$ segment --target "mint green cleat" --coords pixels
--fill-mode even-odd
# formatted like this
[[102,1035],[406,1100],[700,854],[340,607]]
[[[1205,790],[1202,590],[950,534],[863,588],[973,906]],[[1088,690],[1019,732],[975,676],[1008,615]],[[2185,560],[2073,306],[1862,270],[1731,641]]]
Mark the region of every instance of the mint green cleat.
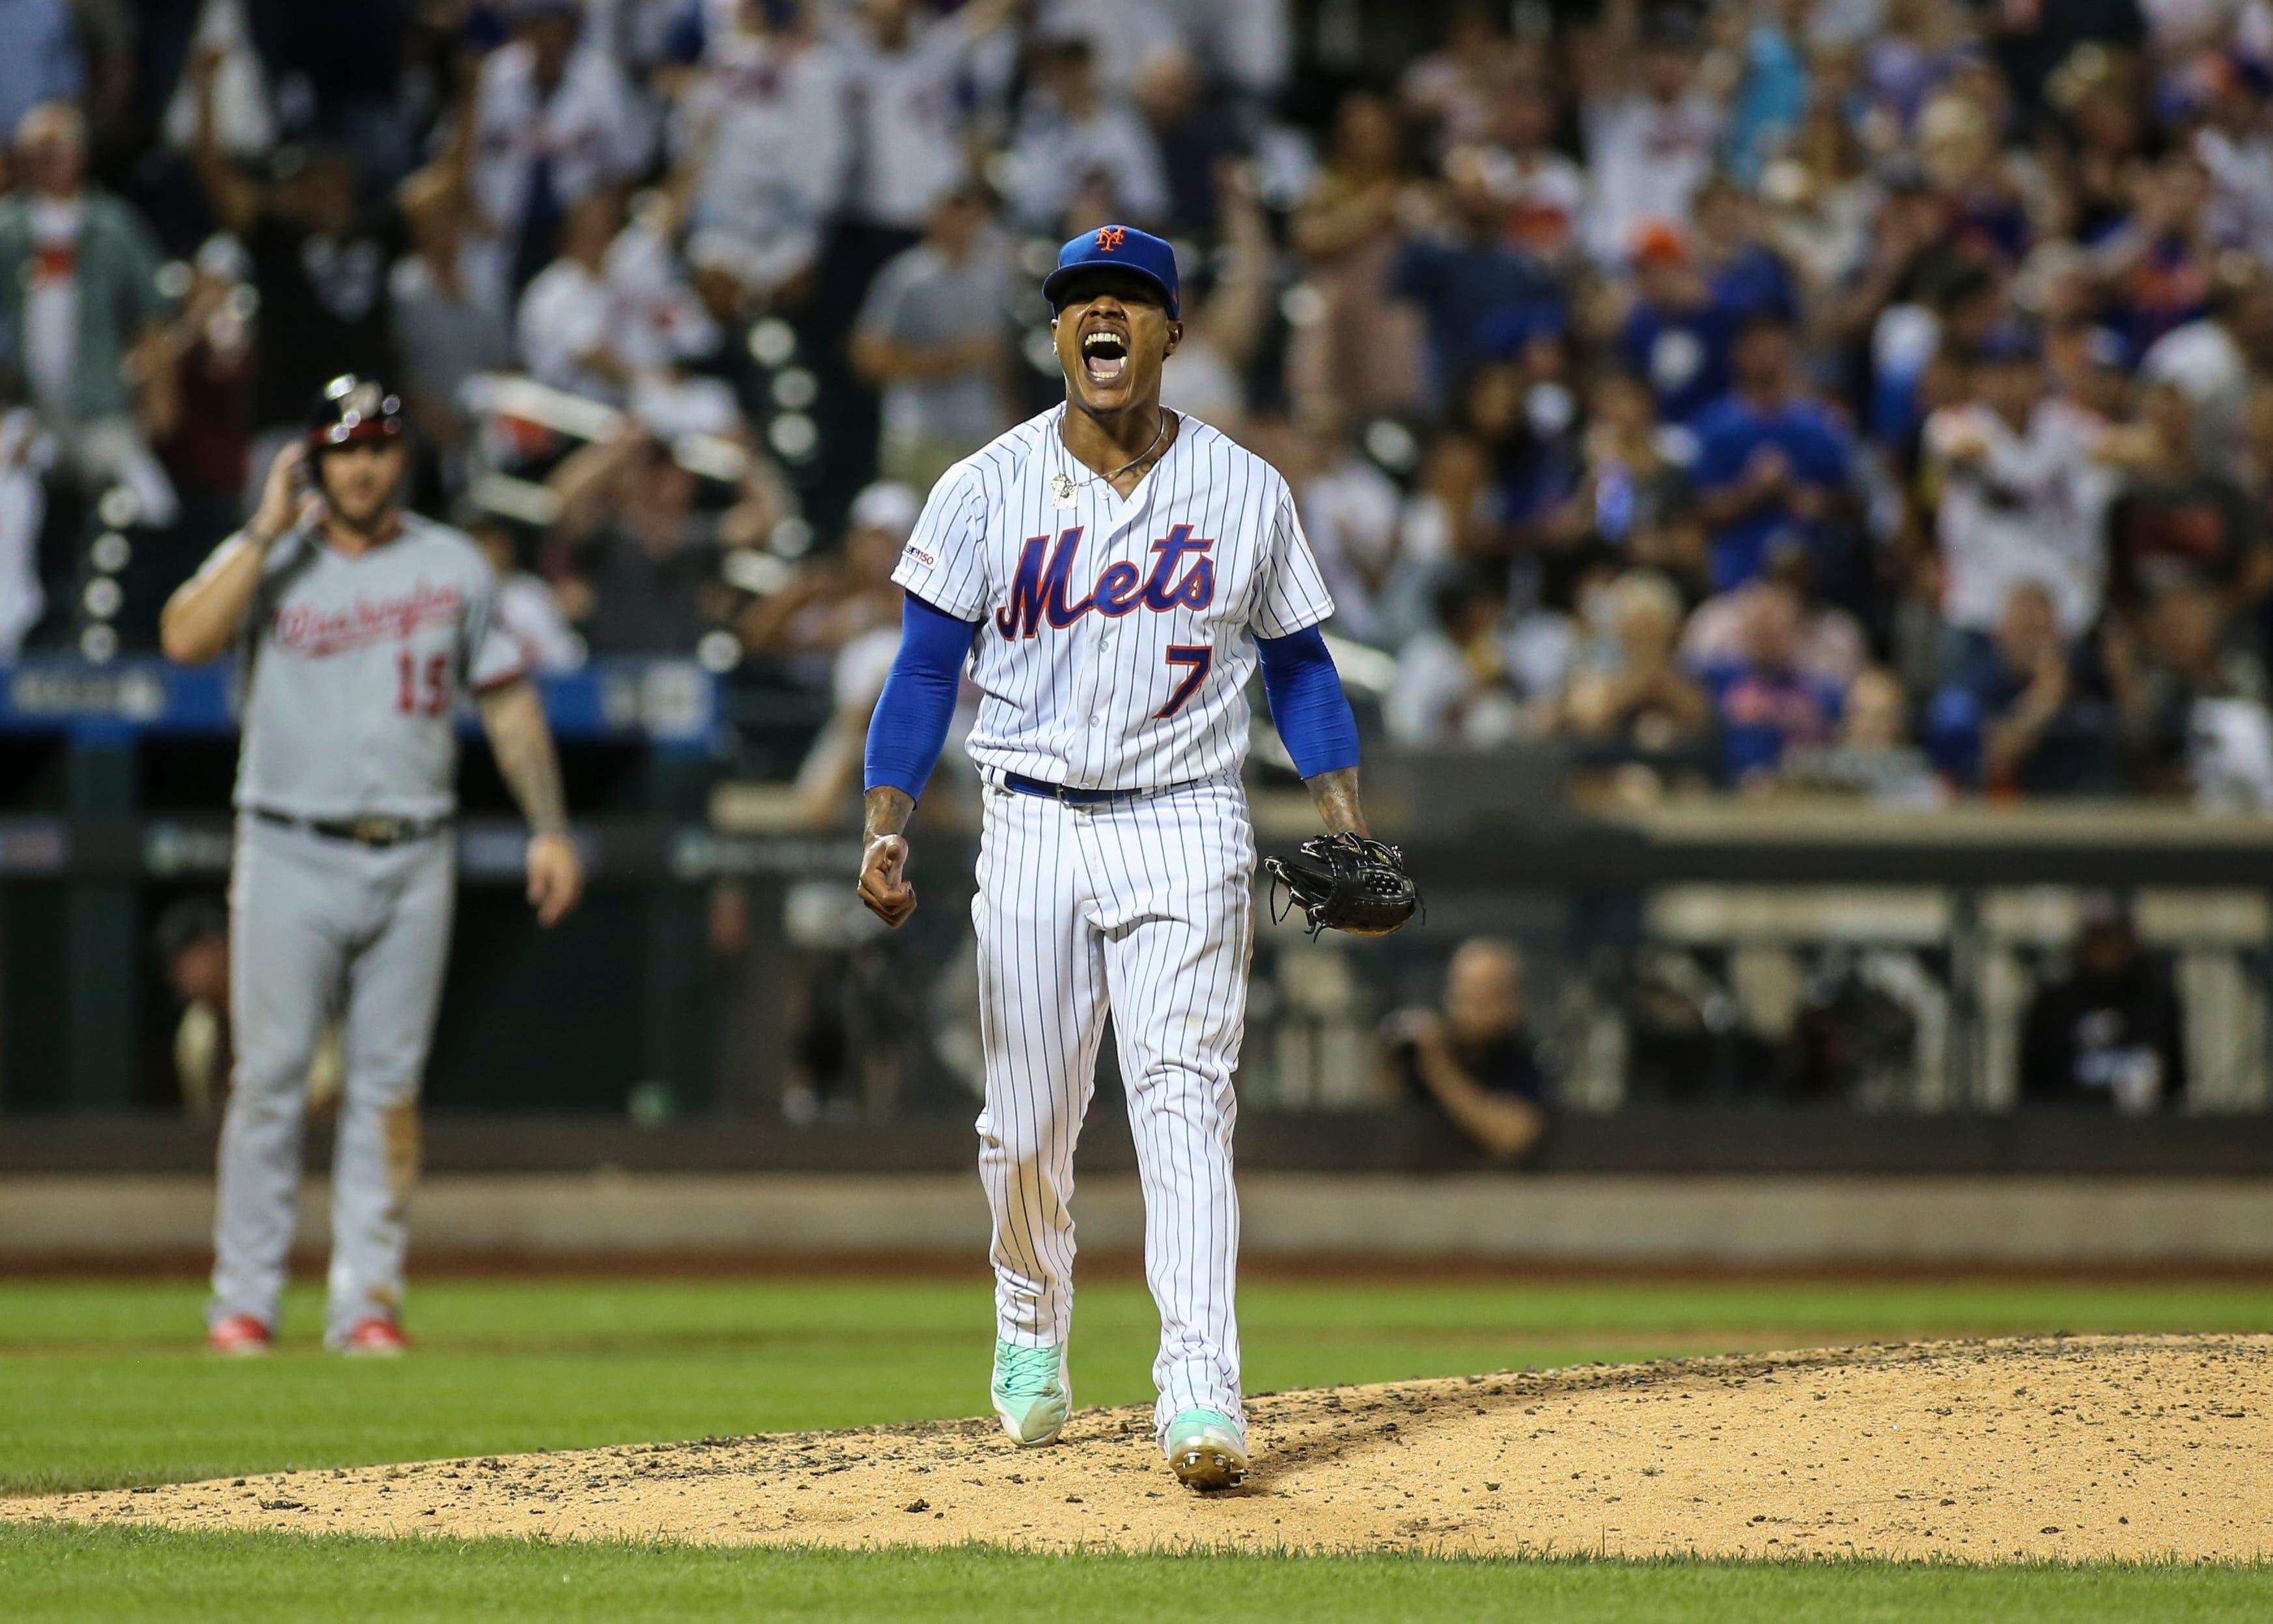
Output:
[[1177,1414],[1168,1428],[1164,1452],[1181,1484],[1203,1492],[1240,1486],[1249,1467],[1249,1458],[1241,1430],[1230,1418],[1218,1412],[1196,1409]]
[[1041,1447],[1055,1442],[1070,1416],[1070,1387],[1063,1347],[1021,1348],[998,1339],[991,1388],[992,1404],[1009,1438],[1023,1447]]

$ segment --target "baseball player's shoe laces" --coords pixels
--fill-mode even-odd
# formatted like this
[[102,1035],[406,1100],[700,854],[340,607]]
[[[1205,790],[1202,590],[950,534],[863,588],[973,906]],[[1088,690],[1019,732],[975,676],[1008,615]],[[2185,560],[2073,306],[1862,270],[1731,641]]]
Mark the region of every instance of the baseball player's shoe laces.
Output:
[[1166,1455],[1179,1481],[1187,1487],[1204,1491],[1235,1487],[1242,1483],[1249,1466],[1249,1456],[1239,1426],[1227,1417],[1212,1410],[1197,1410],[1180,1412],[1170,1424],[1165,1446]]
[[994,1407],[1009,1437],[1023,1447],[1039,1447],[1056,1441],[1070,1414],[1070,1390],[1062,1347],[1023,1348],[998,1339],[991,1394]]

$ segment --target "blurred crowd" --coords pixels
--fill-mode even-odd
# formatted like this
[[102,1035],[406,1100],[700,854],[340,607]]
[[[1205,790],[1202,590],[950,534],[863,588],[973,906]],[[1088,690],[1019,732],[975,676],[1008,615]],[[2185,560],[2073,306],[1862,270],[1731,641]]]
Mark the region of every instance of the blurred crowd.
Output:
[[[1626,1011],[1631,1063],[1618,1081],[1622,1103],[1838,1102],[1867,1108],[1919,1103],[1921,1002],[1899,996],[1924,990],[1924,981],[1834,967],[1828,954],[1804,975],[1792,964],[1794,997],[1780,1020],[1764,1010],[1762,965],[1717,978],[1692,959],[1687,989],[1646,968],[1630,983]],[[2033,989],[2009,1031],[2001,1104],[2132,1116],[2218,1109],[2188,1054],[2189,1009],[2170,956],[2142,943],[2128,899],[2112,892],[2082,892],[2067,941],[2039,944],[2029,956]],[[1425,1108],[1486,1157],[1512,1162],[1531,1155],[1569,1100],[1560,1097],[1572,1045],[1558,1037],[1553,1005],[1535,1011],[1524,954],[1512,940],[1478,936],[1462,940],[1447,956],[1437,996],[1394,1011],[1383,1026],[1384,1097]],[[1728,1004],[1719,1019],[1699,1019],[1699,987]]]
[[1411,747],[1475,749],[1560,740],[1611,794],[1788,786],[1921,805],[1962,794],[2156,793],[2218,808],[2273,807],[2265,668],[2273,620],[2273,0],[1746,0],[1298,6],[1288,0],[0,0],[0,128],[12,132],[0,207],[0,650],[65,647],[101,659],[147,641],[139,613],[227,529],[318,384],[349,367],[396,378],[420,427],[419,501],[472,529],[499,563],[513,627],[547,669],[610,653],[692,656],[754,691],[806,700],[813,793],[834,792],[897,621],[889,565],[939,472],[1059,393],[1037,285],[1059,239],[1108,218],[1162,230],[1181,247],[1188,330],[1164,391],[1286,472],[1339,606],[1334,635],[1374,651],[1366,718]]

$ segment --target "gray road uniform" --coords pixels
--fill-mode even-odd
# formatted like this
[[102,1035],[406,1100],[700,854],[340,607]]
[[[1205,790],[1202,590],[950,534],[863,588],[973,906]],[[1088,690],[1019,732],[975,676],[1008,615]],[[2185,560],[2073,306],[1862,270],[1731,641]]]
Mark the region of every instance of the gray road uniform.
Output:
[[236,791],[237,835],[231,888],[232,1019],[237,1058],[220,1147],[212,1320],[244,1312],[273,1325],[292,1237],[306,1072],[329,1019],[340,1019],[345,1062],[335,1154],[327,1336],[335,1342],[362,1319],[392,1312],[402,1287],[405,1199],[417,1163],[416,1100],[442,981],[454,904],[454,718],[461,695],[497,688],[523,674],[520,649],[497,622],[493,573],[468,537],[409,515],[394,539],[349,558],[304,525],[274,545],[244,631],[248,675]]

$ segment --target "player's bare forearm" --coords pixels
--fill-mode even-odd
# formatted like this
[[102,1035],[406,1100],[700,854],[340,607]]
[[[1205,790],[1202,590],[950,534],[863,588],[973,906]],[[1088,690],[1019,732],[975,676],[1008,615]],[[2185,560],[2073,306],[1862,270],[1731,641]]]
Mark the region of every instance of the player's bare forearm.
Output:
[[183,664],[202,663],[221,656],[234,639],[261,579],[266,546],[242,534],[224,542],[198,573],[175,590],[161,612],[160,644],[169,658]]
[[481,696],[480,713],[499,771],[536,835],[566,835],[568,825],[558,761],[538,693],[532,683],[521,680]]
[[864,906],[895,929],[911,915],[916,906],[915,891],[905,876],[909,849],[903,833],[915,803],[905,792],[888,786],[878,786],[866,791],[864,805],[863,860],[856,888]]
[[269,550],[296,524],[308,522],[320,510],[320,501],[304,472],[306,446],[296,441],[280,451],[267,470],[261,500],[242,530],[221,545],[196,574],[172,594],[161,614],[161,647],[169,658],[181,663],[198,663],[218,658],[235,638],[261,582]]
[[1362,806],[1358,768],[1351,767],[1322,773],[1305,780],[1326,830],[1331,833],[1348,833],[1364,837],[1369,834]]
[[901,835],[904,831],[916,802],[903,791],[889,786],[879,786],[866,791],[864,800],[864,846],[883,837]]
[[528,898],[542,926],[551,927],[577,905],[584,881],[581,862],[569,833],[558,760],[536,686],[525,680],[514,681],[481,697],[481,716],[500,773],[520,805],[532,831],[528,853]]

